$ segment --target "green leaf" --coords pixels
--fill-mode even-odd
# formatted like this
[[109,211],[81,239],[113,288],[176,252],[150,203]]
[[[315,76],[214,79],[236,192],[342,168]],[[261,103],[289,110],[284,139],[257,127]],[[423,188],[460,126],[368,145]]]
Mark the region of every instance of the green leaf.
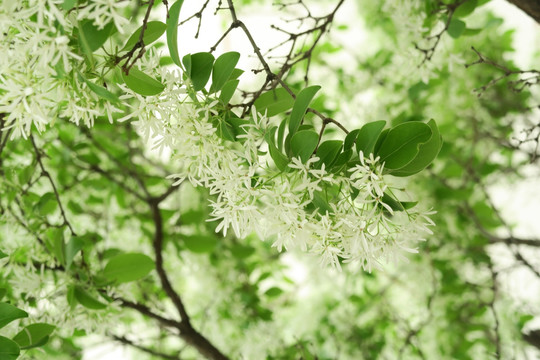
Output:
[[225,120],[223,119],[218,119],[215,124],[217,131],[217,135],[223,139],[226,140],[231,141],[235,141],[236,138],[233,126]]
[[320,144],[319,148],[317,150],[316,154],[320,159],[315,165],[316,168],[322,168],[322,164],[324,164],[326,169],[332,166],[332,165],[336,159],[342,148],[343,142],[340,140],[329,140]]
[[[395,211],[404,211],[411,208],[415,206],[418,202],[402,202],[398,200],[386,193],[385,192],[382,198],[382,202],[388,205]],[[383,205],[378,205],[381,206]]]
[[122,77],[127,86],[132,90],[137,93],[144,96],[149,96],[156,95],[160,93],[164,90],[165,86],[160,82],[135,68],[131,68],[128,76],[122,71]]
[[277,287],[271,287],[264,293],[265,295],[272,298],[273,297],[277,297],[283,293],[284,291],[281,289]]
[[464,31],[466,27],[466,23],[461,20],[458,19],[453,17],[449,23],[447,31],[449,35],[453,38],[457,38],[461,36]]
[[2,251],[0,249],[0,259],[7,257],[8,257],[8,255]]
[[53,332],[56,327],[52,325],[44,323],[36,323],[27,326],[20,331],[13,339],[20,347],[22,349],[27,349],[45,345],[49,338],[49,335]]
[[419,152],[413,160],[403,167],[391,172],[392,176],[398,176],[402,177],[406,176],[410,176],[419,172],[426,168],[437,156],[442,146],[442,139],[437,126],[434,120],[429,120],[428,125],[432,130],[432,135],[430,139],[419,147]]
[[288,167],[289,159],[279,150],[277,148],[275,144],[275,134],[278,128],[274,126],[265,134],[265,139],[267,142],[270,155],[274,161],[277,168],[282,171],[287,171]]
[[356,142],[360,129],[355,129],[347,134],[347,135],[344,142],[343,149],[344,152],[352,148]]
[[184,0],[177,0],[169,9],[169,16],[167,20],[167,43],[170,55],[173,61],[177,66],[182,67],[180,60],[178,49],[178,24],[180,12],[182,5]]
[[[187,55],[183,58],[183,62],[186,67],[187,74],[191,80],[195,91],[198,91],[203,89],[207,83],[211,75],[214,61],[214,57],[212,54],[205,52],[201,52],[195,54]],[[190,64],[185,64],[188,60]],[[189,56],[189,60],[185,58]]]
[[193,235],[189,236],[185,235],[182,237],[184,244],[188,250],[194,253],[198,253],[199,254],[212,252],[217,245],[218,241],[215,236],[207,235]]
[[0,328],[17,319],[28,317],[28,314],[24,311],[10,304],[1,302],[0,305]]
[[71,10],[76,5],[77,1],[78,0],[64,0],[62,4],[62,8],[67,11]]
[[380,156],[380,161],[385,163],[385,169],[390,170],[398,169],[405,166],[415,158],[419,151],[420,145],[426,142],[431,138],[432,134],[431,128],[424,123],[416,121],[412,121],[398,125],[390,130],[381,145],[380,149],[376,155]]
[[244,72],[243,70],[236,68],[235,68],[229,78],[229,80],[235,80],[241,76]]
[[254,105],[258,113],[265,114],[269,117],[271,117],[284,112],[288,110],[293,107],[294,103],[294,98],[283,88],[277,88],[267,92],[260,95],[258,99],[255,100]]
[[51,192],[48,192],[43,195],[40,199],[36,205],[36,208],[39,213],[44,216],[52,214],[56,209],[58,205],[58,203],[55,194]]
[[297,131],[292,137],[291,140],[291,152],[294,157],[300,157],[302,163],[306,163],[315,150],[317,146],[319,137],[315,131],[307,130]]
[[98,310],[103,309],[107,307],[107,305],[99,301],[91,295],[85,290],[81,287],[79,286],[75,286],[74,291],[74,296],[75,298],[80,304],[89,309]]
[[289,122],[289,134],[294,135],[298,129],[300,125],[308,107],[316,93],[320,90],[321,86],[311,86],[302,90],[297,96],[292,110],[290,115]]
[[332,166],[336,171],[340,171],[341,169],[340,168],[349,162],[353,154],[353,149],[348,149],[350,150],[345,150],[337,156],[337,157],[335,161],[332,165]]
[[12,340],[2,336],[0,336],[0,360],[15,360],[20,354],[20,349],[16,342]]
[[47,240],[46,243],[47,248],[53,253],[60,264],[65,264],[65,249],[64,236],[63,229],[59,228],[51,228],[46,231]]
[[356,140],[357,151],[360,152],[361,150],[364,154],[364,156],[369,156],[369,154],[374,152],[375,145],[383,129],[387,122],[381,119],[380,121],[376,121],[365,124],[358,132]]
[[478,5],[478,1],[476,0],[468,0],[458,6],[452,15],[453,17],[460,18],[465,17],[471,14],[475,10]]
[[118,97],[114,94],[112,93],[104,87],[103,87],[85,79],[85,81],[89,88],[95,93],[99,96],[111,102],[118,102]]
[[382,144],[390,131],[390,129],[384,129],[380,134],[378,138],[377,139],[375,146],[373,150],[373,153],[376,154],[378,153],[380,149]]
[[212,75],[212,83],[210,89],[210,94],[221,90],[232,74],[239,59],[241,55],[237,52],[227,52],[218,57],[215,62],[213,66]]
[[317,208],[319,213],[323,215],[329,214],[333,213],[333,211],[325,197],[324,194],[319,191],[314,192],[314,197],[312,202],[315,207]]
[[139,253],[124,253],[116,256],[110,259],[105,268],[102,275],[109,280],[118,283],[123,283],[138,280],[149,274],[155,267],[154,261],[146,255]]
[[226,82],[224,86],[222,87],[221,92],[219,98],[222,103],[227,104],[229,103],[235,92],[239,84],[239,80],[231,80]]
[[96,27],[90,19],[81,23],[80,30],[80,35],[81,45],[87,49],[85,50],[91,53],[95,51],[101,47],[116,29],[113,22],[108,23],[103,29],[99,30],[97,26]]
[[[155,41],[160,38],[167,29],[167,25],[159,21],[149,21],[147,24],[146,30],[144,31],[143,40],[144,45],[147,46]],[[121,51],[128,51],[132,50],[139,40],[142,29],[142,25],[132,34]]]
[[77,254],[83,247],[85,243],[81,238],[73,236],[70,240],[66,245],[65,248],[65,257],[66,269],[69,270],[74,258]]
[[279,126],[277,133],[277,147],[279,151],[282,151],[283,149],[283,143],[285,135],[285,130],[287,123],[287,119],[283,119]]

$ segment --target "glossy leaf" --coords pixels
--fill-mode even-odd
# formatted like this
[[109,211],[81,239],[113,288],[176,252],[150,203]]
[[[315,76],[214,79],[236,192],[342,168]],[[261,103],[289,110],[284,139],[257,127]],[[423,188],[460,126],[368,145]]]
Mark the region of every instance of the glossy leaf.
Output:
[[300,125],[308,107],[316,93],[320,90],[321,86],[311,86],[302,90],[297,96],[292,109],[289,120],[289,134],[294,135],[298,129]]
[[376,143],[383,129],[387,122],[381,119],[380,121],[376,121],[365,124],[358,132],[356,140],[357,151],[360,152],[361,150],[364,154],[364,156],[368,156],[369,154],[374,152]]
[[91,52],[95,51],[101,47],[116,29],[113,22],[111,22],[102,29],[97,28],[90,19],[81,23],[80,28],[80,37],[81,45]]
[[380,149],[376,155],[380,156],[380,162],[385,162],[385,169],[390,170],[398,169],[405,166],[415,158],[419,151],[420,146],[431,138],[432,132],[429,126],[423,122],[413,121],[400,124],[390,130],[381,145]]
[[0,328],[4,327],[4,326],[13,321],[18,319],[28,317],[28,314],[24,311],[10,304],[6,303],[0,303]]
[[275,136],[277,129],[274,125],[265,135],[265,139],[267,143],[269,152],[271,157],[274,161],[277,168],[282,171],[287,171],[288,167],[289,159],[276,147],[275,142]]
[[214,61],[214,57],[211,53],[204,52],[194,54],[186,55],[182,60],[186,69],[186,72],[189,78],[191,79],[194,91],[198,91],[204,89],[211,75]]
[[309,130],[297,131],[292,137],[290,145],[291,151],[293,157],[300,157],[302,163],[306,163],[317,147],[319,136],[315,131]]
[[180,60],[178,49],[178,25],[179,17],[182,5],[184,0],[177,0],[169,9],[167,23],[166,38],[167,36],[167,43],[170,55],[174,63],[178,66],[182,67]]
[[122,71],[122,77],[125,83],[130,89],[139,94],[145,96],[151,96],[156,95],[162,92],[165,87],[162,83],[155,79],[147,75],[139,70],[135,68],[131,68],[128,76]]
[[146,255],[139,253],[126,253],[115,256],[109,260],[102,274],[106,278],[111,282],[122,283],[138,280],[149,274],[155,267],[154,261]]
[[219,98],[222,103],[227,104],[229,103],[235,92],[239,84],[239,80],[230,80],[225,83],[221,90],[221,92]]
[[344,141],[343,150],[346,151],[350,149],[355,145],[358,134],[360,131],[360,129],[355,129],[347,134],[345,139]]
[[75,286],[74,291],[74,296],[77,301],[83,306],[89,309],[95,310],[99,310],[103,309],[107,307],[107,305],[101,302],[91,295],[85,290],[79,286]]
[[[155,41],[160,38],[167,29],[167,25],[159,21],[149,21],[144,32],[143,39],[144,46],[147,46]],[[132,50],[139,40],[142,29],[142,25],[132,34],[126,43],[122,50],[123,51],[128,51]]]
[[410,176],[419,172],[426,168],[438,155],[442,146],[442,139],[437,126],[434,120],[429,120],[428,125],[432,130],[432,135],[430,139],[419,147],[419,151],[417,155],[413,160],[403,167],[391,172],[392,175],[397,176]]
[[83,247],[84,245],[84,241],[79,237],[75,237],[74,235],[66,245],[65,248],[65,257],[66,269],[69,270],[73,261],[74,258],[77,254]]
[[294,99],[284,88],[278,88],[262,94],[254,103],[254,105],[258,113],[265,114],[269,117],[271,117],[284,112],[288,110],[293,107],[294,103]]
[[315,167],[320,168],[322,167],[322,164],[324,164],[327,170],[333,164],[336,159],[342,148],[343,142],[340,140],[329,140],[320,144],[319,148],[317,149],[316,156],[321,159],[315,164]]
[[86,80],[86,83],[91,90],[99,96],[111,102],[118,102],[118,97],[114,94],[112,93],[104,87],[96,84],[90,81]]
[[212,83],[210,89],[210,94],[221,90],[232,74],[239,59],[241,55],[237,52],[227,52],[218,57],[215,62],[213,66],[212,75]]
[[52,325],[44,323],[36,323],[27,326],[20,331],[13,339],[20,347],[22,349],[27,349],[36,347],[41,346],[47,343],[49,336],[54,330],[56,327]]
[[10,339],[2,336],[0,336],[0,359],[3,360],[13,360],[17,359],[20,354],[20,349],[17,343]]

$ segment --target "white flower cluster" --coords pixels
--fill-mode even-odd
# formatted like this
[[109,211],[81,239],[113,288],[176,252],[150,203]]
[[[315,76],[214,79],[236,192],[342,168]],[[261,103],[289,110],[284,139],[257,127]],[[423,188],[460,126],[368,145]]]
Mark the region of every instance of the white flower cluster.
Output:
[[[136,117],[138,127],[147,139],[154,137],[158,148],[170,148],[179,171],[171,176],[181,182],[186,179],[196,186],[206,186],[215,197],[211,204],[211,220],[219,221],[216,231],[222,231],[225,235],[230,228],[237,237],[243,238],[254,232],[262,239],[274,238],[273,245],[279,250],[297,248],[320,255],[321,263],[339,268],[341,261],[359,263],[367,271],[380,267],[380,260],[403,251],[415,252],[414,243],[431,231],[427,227],[433,224],[427,215],[414,210],[396,212],[383,201],[384,193],[392,190],[386,183],[382,173],[384,166],[372,157],[366,159],[360,153],[360,163],[346,174],[338,175],[313,167],[319,158],[313,157],[305,163],[296,158],[292,159],[287,172],[280,172],[272,166],[270,158],[264,150],[264,138],[270,127],[269,118],[253,111],[237,142],[224,140],[217,134],[219,121],[224,121],[216,109],[218,102],[206,97],[195,102],[176,84],[181,84],[181,75],[175,72],[162,72],[167,88],[158,96],[143,97],[131,92],[130,96],[137,99],[132,115],[125,118]],[[323,211],[317,210],[317,197],[325,199],[329,187],[338,191],[328,202],[330,208]],[[359,193],[353,200],[352,193]]]
[[78,124],[82,122],[87,126],[92,126],[96,116],[106,114],[111,118],[111,114],[117,110],[89,89],[87,84],[80,74],[85,71],[85,64],[82,57],[75,53],[68,37],[73,31],[74,26],[61,6],[63,0],[28,0],[26,1],[5,1],[0,3],[0,78],[0,113],[6,114],[4,130],[13,128],[11,138],[25,137],[29,134],[33,125],[40,132],[44,131],[48,125],[52,125],[57,118],[62,117]]

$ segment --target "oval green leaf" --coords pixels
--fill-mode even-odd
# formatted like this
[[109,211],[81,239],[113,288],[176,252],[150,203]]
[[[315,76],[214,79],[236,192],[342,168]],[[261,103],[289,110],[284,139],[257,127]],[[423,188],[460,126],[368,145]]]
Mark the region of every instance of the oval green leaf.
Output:
[[302,163],[306,163],[317,147],[319,136],[315,131],[309,130],[304,130],[296,132],[292,137],[291,140],[291,150],[293,157],[300,157]]
[[0,336],[0,359],[3,360],[15,360],[20,354],[20,349],[16,342],[12,340],[2,336]]
[[228,80],[222,88],[221,91],[219,98],[222,103],[227,104],[229,103],[237,88],[239,84],[239,80]]
[[419,146],[431,139],[432,133],[430,126],[424,123],[416,121],[412,121],[398,125],[390,130],[383,141],[379,150],[376,155],[380,156],[380,161],[385,163],[385,169],[392,170],[398,169],[405,166],[415,158],[419,151]]
[[[211,75],[214,61],[214,57],[212,54],[205,52],[201,52],[195,54],[187,55],[183,59],[187,74],[192,81],[193,89],[196,91],[202,90],[206,85]],[[189,55],[189,64],[187,64],[187,58]]]
[[17,319],[28,317],[28,314],[24,311],[10,304],[6,303],[0,303],[0,328]]
[[460,37],[463,33],[466,27],[466,23],[464,21],[460,20],[457,18],[452,18],[448,26],[447,31],[450,36],[455,39],[456,38]]
[[398,176],[402,177],[414,175],[427,167],[438,155],[442,146],[442,138],[434,120],[429,120],[428,125],[432,130],[432,135],[430,139],[419,147],[419,151],[417,155],[413,160],[403,167],[391,172],[392,176]]
[[122,77],[125,83],[130,89],[139,94],[145,96],[151,96],[156,95],[160,93],[164,90],[165,86],[160,82],[137,69],[132,67],[129,72],[129,76],[122,72]]
[[374,152],[376,144],[386,123],[383,119],[365,124],[358,132],[356,139],[357,152],[363,151],[364,156],[368,156],[369,154]]
[[92,82],[87,80],[86,83],[91,90],[99,96],[111,102],[118,102],[118,97],[105,88]]
[[294,98],[283,88],[277,88],[262,94],[255,100],[254,105],[258,113],[265,114],[269,117],[274,116],[278,114],[286,111],[292,108],[294,104]]
[[323,163],[326,169],[333,165],[339,154],[342,148],[343,142],[340,140],[329,140],[320,144],[319,148],[317,150],[316,154],[320,159],[315,166],[317,168],[321,168]]
[[26,326],[12,339],[17,343],[21,349],[27,349],[36,347],[44,345],[48,340],[50,334],[55,330],[55,326],[49,324],[43,323],[37,323]]
[[[147,46],[155,41],[160,38],[167,29],[167,25],[159,21],[149,21],[144,32],[143,38],[143,42],[145,46]],[[142,25],[132,34],[121,51],[128,51],[132,50],[139,40],[142,29]]]
[[101,275],[113,282],[122,283],[138,280],[149,274],[155,267],[154,261],[146,255],[139,253],[124,253],[116,256],[110,259]]
[[170,55],[173,61],[177,66],[181,67],[181,64],[178,49],[178,24],[180,12],[184,0],[177,0],[169,9],[168,17],[167,22],[167,43],[169,50]]
[[107,307],[107,305],[102,303],[96,299],[92,296],[85,290],[81,287],[77,286],[74,289],[74,290],[73,294],[75,298],[80,304],[89,309],[98,310],[103,309]]
[[320,90],[321,86],[311,86],[302,90],[297,96],[292,110],[290,115],[289,124],[289,134],[294,134],[298,129],[306,112],[308,107],[316,93]]
[[218,57],[215,62],[213,66],[212,75],[212,83],[210,89],[210,94],[221,90],[232,74],[238,61],[239,61],[240,55],[238,52],[227,52]]
[[94,52],[102,46],[110,36],[110,35],[116,31],[116,29],[113,22],[111,22],[104,27],[101,31],[97,26],[95,26],[91,20],[87,20],[82,23],[80,27],[80,40],[81,44],[86,51]]

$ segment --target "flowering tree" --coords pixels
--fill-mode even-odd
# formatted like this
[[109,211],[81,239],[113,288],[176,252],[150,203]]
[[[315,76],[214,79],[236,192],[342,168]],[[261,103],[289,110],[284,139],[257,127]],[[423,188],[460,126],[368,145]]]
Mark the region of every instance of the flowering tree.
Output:
[[[521,252],[521,246],[538,247],[538,240],[517,238],[489,198],[489,183],[498,175],[537,161],[539,124],[526,124],[534,115],[534,92],[540,73],[518,69],[500,56],[511,51],[511,34],[497,31],[501,21],[480,6],[488,1],[391,1],[361,5],[339,1],[315,5],[303,1],[273,4],[272,9],[287,19],[272,23],[276,38],[256,39],[248,15],[263,4],[233,1],[201,2],[195,13],[186,13],[184,1],[28,0],[0,3],[1,48],[0,101],[0,258],[0,359],[81,358],[93,336],[131,348],[134,358],[286,359],[299,358],[452,358],[511,357],[511,344],[538,341],[533,333],[520,333],[535,312],[520,308],[497,286],[500,270],[486,252],[491,243],[503,243],[513,252],[515,260],[539,275]],[[187,24],[196,22],[196,38],[218,19],[224,22],[223,30],[203,53],[184,48]],[[357,29],[343,14],[353,11],[364,17],[370,35],[383,45],[361,52],[348,40]],[[241,35],[247,50],[227,51],[227,39]],[[517,138],[509,123],[526,130],[525,137]],[[242,67],[242,59],[252,56],[255,64]],[[468,18],[484,24],[485,31]]]

